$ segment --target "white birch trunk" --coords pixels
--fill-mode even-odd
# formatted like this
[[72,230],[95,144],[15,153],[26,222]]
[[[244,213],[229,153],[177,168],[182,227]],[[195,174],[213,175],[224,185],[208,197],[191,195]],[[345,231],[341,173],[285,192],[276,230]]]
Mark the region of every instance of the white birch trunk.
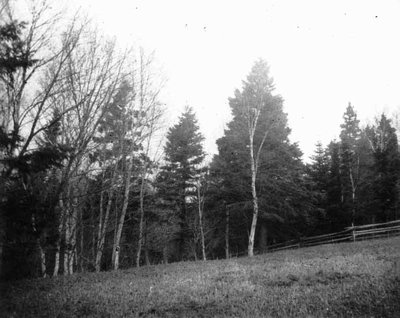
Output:
[[41,239],[37,239],[37,243],[38,247],[40,260],[41,270],[41,277],[45,277],[47,276],[46,271],[46,256],[44,251],[41,245],[40,240]]
[[76,248],[77,228],[77,216],[78,218],[77,211],[77,203],[78,205],[77,198],[76,198],[73,199],[74,205],[73,203],[72,213],[70,221],[71,227],[71,232],[69,244],[70,249],[69,250],[69,256],[70,256],[68,260],[69,261],[68,268],[68,272],[69,274],[73,274],[74,270],[74,262],[76,258]]
[[253,206],[253,214],[251,227],[249,236],[248,251],[248,256],[252,257],[254,254],[254,242],[259,210],[258,205],[258,199],[256,189],[256,182],[257,174],[259,163],[260,154],[265,141],[268,134],[268,128],[265,132],[263,138],[258,147],[256,154],[255,155],[254,148],[254,136],[257,126],[258,119],[260,114],[260,109],[249,109],[248,127],[249,133],[249,140],[250,144],[249,146],[250,150],[251,172],[251,186]]
[[60,257],[60,242],[58,242],[56,243],[55,260],[53,273],[53,277],[58,276],[59,269]]
[[116,270],[119,268],[119,257],[120,243],[125,217],[128,205],[129,199],[131,180],[132,171],[133,163],[133,156],[129,160],[126,175],[124,196],[123,199],[123,204],[121,214],[117,225],[115,238],[113,246],[113,253],[112,257],[113,263],[113,269]]
[[101,261],[103,253],[106,233],[112,202],[114,192],[112,188],[115,182],[117,171],[118,166],[116,162],[114,169],[108,194],[108,198],[106,210],[103,221],[102,215],[103,209],[102,205],[103,203],[103,197],[104,193],[102,193],[101,200],[100,205],[101,203],[100,212],[101,212],[98,229],[98,234],[96,254],[95,264],[95,268],[96,272],[99,272],[101,268]]
[[69,243],[71,232],[70,221],[71,205],[69,201],[70,200],[68,197],[64,203],[65,215],[64,236],[64,240],[63,261],[63,275],[68,275],[69,263],[68,261],[69,257]]
[[249,238],[248,247],[248,256],[252,257],[254,254],[254,241],[257,222],[258,216],[258,200],[256,190],[256,169],[254,153],[254,145],[253,143],[255,128],[256,125],[252,125],[249,129],[250,152],[251,170],[251,186],[253,202],[253,214],[252,221]]
[[202,256],[204,261],[206,260],[205,243],[203,225],[203,218],[202,203],[201,196],[200,183],[199,183],[197,188],[198,202],[198,203],[199,223],[201,239],[202,251]]
[[[102,255],[101,246],[102,231],[103,223],[103,215],[104,211],[103,207],[104,197],[105,192],[103,189],[100,193],[99,214],[98,229],[97,233],[95,261],[95,270],[96,272],[100,272],[101,259]],[[100,186],[103,187],[103,181]],[[104,178],[104,172],[103,174],[103,180]]]
[[64,237],[65,243],[63,257],[63,275],[68,275],[68,260],[69,254],[67,248],[68,250],[67,241],[67,237],[70,235],[68,234],[69,228],[67,224],[66,223],[65,231],[65,235]]
[[64,204],[62,199],[59,200],[60,213],[58,229],[58,237],[56,243],[55,260],[54,264],[53,277],[58,276],[60,263],[60,255],[61,239],[65,225],[65,215]]
[[253,203],[253,214],[251,228],[249,237],[248,250],[248,256],[251,256],[250,257],[254,255],[254,241],[257,222],[258,216],[258,200],[256,190],[256,172],[254,160],[254,155],[252,142],[253,142],[252,138],[251,137],[250,151],[251,159],[251,180],[252,178],[251,184]]
[[77,215],[76,198],[74,204],[68,204],[69,208],[67,209],[65,229],[65,239],[64,262],[64,275],[68,275],[73,274],[73,269],[74,259],[75,253],[74,253],[76,242],[76,219]]
[[144,181],[145,177],[143,172],[141,180],[140,195],[140,214],[139,231],[139,235],[137,252],[136,259],[136,267],[140,267],[140,262],[142,246],[143,242],[144,228]]

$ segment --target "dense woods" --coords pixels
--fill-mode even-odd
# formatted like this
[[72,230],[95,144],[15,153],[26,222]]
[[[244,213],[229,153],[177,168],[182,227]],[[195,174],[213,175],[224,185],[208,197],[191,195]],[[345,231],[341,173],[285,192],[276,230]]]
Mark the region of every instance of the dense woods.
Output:
[[264,252],[272,244],[295,238],[338,231],[347,226],[394,220],[399,217],[399,188],[400,156],[396,129],[389,115],[383,114],[367,126],[360,124],[355,107],[343,105],[343,123],[338,129],[339,138],[324,146],[319,142],[309,163],[303,162],[300,147],[291,141],[287,115],[284,111],[284,98],[274,92],[274,84],[267,62],[260,59],[255,62],[241,88],[234,91],[229,101],[232,117],[221,138],[217,139],[218,153],[208,160],[202,143],[204,139],[193,109],[189,105],[165,134],[163,156],[159,160],[154,154],[158,132],[162,129],[163,109],[160,93],[162,86],[151,56],[140,49],[121,50],[115,41],[108,39],[78,15],[66,21],[53,14],[46,3],[30,8],[30,15],[22,20],[8,2],[0,10],[0,273],[5,278],[67,275],[79,271],[98,271],[188,260],[212,259]]

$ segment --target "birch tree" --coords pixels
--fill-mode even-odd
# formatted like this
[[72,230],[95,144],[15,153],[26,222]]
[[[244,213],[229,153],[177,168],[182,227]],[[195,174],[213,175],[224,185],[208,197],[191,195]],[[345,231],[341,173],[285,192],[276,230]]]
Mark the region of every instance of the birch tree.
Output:
[[[58,155],[55,145],[48,145],[46,149],[37,149],[37,141],[44,131],[54,125],[60,118],[50,121],[48,120],[51,115],[51,106],[49,102],[52,96],[58,95],[57,85],[61,79],[61,71],[75,48],[80,36],[81,28],[75,19],[60,33],[59,15],[49,14],[50,8],[45,2],[35,3],[28,10],[30,14],[26,17],[26,21],[20,21],[15,15],[11,2],[6,1],[5,8],[1,11],[0,60],[0,85],[4,87],[3,102],[0,107],[1,120],[0,125],[2,137],[5,142],[2,148],[2,179],[7,180],[19,178],[26,193],[33,193],[32,182],[33,174],[39,171],[39,166],[42,171],[49,169]],[[38,239],[38,246],[41,239],[42,229],[38,227],[38,215],[32,215],[32,229]],[[43,248],[39,246],[39,250],[42,276],[46,271]],[[43,158],[38,161],[34,164],[33,158]],[[46,71],[50,68],[55,70],[50,74]],[[60,116],[70,110],[66,109]]]
[[[260,164],[260,157],[264,144],[273,124],[276,119],[275,106],[272,101],[272,97],[273,83],[268,74],[269,70],[267,65],[260,60],[253,68],[244,85],[242,93],[238,93],[236,97],[240,99],[239,103],[242,103],[242,113],[247,127],[249,157],[250,161],[251,189],[253,208],[253,212],[248,244],[248,254],[250,257],[254,255],[254,242],[256,229],[259,213],[259,205],[256,185],[258,172]],[[257,131],[260,131],[260,137],[256,143],[255,137]],[[267,109],[268,114],[264,114]]]
[[[140,214],[139,235],[139,243],[140,245],[143,234],[144,210],[143,201],[145,178],[148,170],[146,159],[149,152],[151,139],[161,115],[161,105],[159,99],[159,94],[161,86],[157,85],[157,81],[154,77],[152,67],[153,59],[152,55],[147,56],[140,49],[138,59],[138,66],[133,65],[130,75],[132,86],[132,91],[129,99],[127,105],[125,118],[127,119],[124,124],[125,128],[125,138],[129,140],[123,152],[123,161],[125,165],[123,180],[123,191],[121,211],[116,214],[117,220],[115,228],[112,256],[112,268],[115,270],[119,268],[120,243],[125,219],[128,207],[131,188],[135,183],[140,182]],[[142,170],[135,167],[135,163],[142,166]],[[142,148],[147,141],[146,149]]]
[[[342,130],[340,136],[341,141],[340,148],[341,169],[341,173],[343,176],[343,203],[349,207],[350,213],[349,219],[351,220],[351,224],[354,224],[356,213],[356,206],[357,194],[360,178],[360,160],[359,145],[361,130],[359,127],[359,120],[357,119],[357,115],[350,102],[343,117],[345,122],[341,126]],[[347,197],[350,191],[350,199]]]
[[[154,135],[158,127],[157,128],[158,121],[162,114],[162,110],[156,102],[150,109],[151,115],[152,120],[150,121],[149,130],[143,155],[142,165],[140,175],[139,205],[139,209],[140,215],[139,220],[139,224],[138,243],[136,257],[136,266],[139,267],[140,265],[141,254],[143,245],[145,239],[145,197],[148,191],[146,186],[149,182],[148,178],[151,172],[152,165],[156,162],[155,157],[158,154],[155,152],[153,160],[150,160],[150,148],[153,143]],[[146,257],[146,264],[148,261],[148,254]]]
[[206,258],[206,252],[205,241],[204,228],[203,226],[204,220],[203,216],[205,199],[206,187],[205,182],[200,182],[203,180],[199,180],[196,186],[197,196],[197,200],[198,216],[199,224],[200,236],[201,244],[202,258],[205,262]]
[[[228,100],[232,111],[233,119],[227,126],[224,136],[217,141],[219,153],[213,160],[214,173],[221,181],[221,195],[229,206],[241,207],[235,209],[235,218],[240,216],[237,212],[241,210],[240,222],[247,226],[239,228],[242,231],[247,230],[247,252],[249,256],[253,256],[258,220],[262,216],[264,226],[268,228],[268,220],[282,221],[289,216],[288,210],[295,215],[299,208],[292,200],[302,192],[300,152],[297,147],[289,142],[288,137],[290,130],[287,126],[287,116],[283,111],[283,101],[281,97],[273,94],[274,87],[272,79],[269,75],[269,67],[265,61],[260,60],[255,63],[241,89],[235,91],[234,97]],[[245,233],[235,233],[235,237],[244,237]],[[234,231],[232,222],[229,231]],[[233,214],[229,217],[232,221]]]
[[[104,39],[92,29],[88,28],[82,38],[82,45],[71,55],[62,71],[63,80],[60,84],[60,90],[63,94],[59,94],[53,100],[53,106],[63,112],[65,108],[70,108],[69,112],[62,117],[63,143],[68,144],[73,150],[64,164],[57,189],[57,193],[73,204],[74,195],[67,191],[70,184],[77,182],[78,176],[87,166],[88,160],[88,154],[94,145],[94,138],[98,127],[107,109],[110,105],[115,92],[123,77],[122,70],[126,56],[118,54],[115,48],[115,43]],[[65,223],[58,228],[68,232],[71,228],[66,225],[74,225],[77,212],[69,213],[65,202],[60,209],[59,221]],[[74,236],[66,235],[66,246],[73,248],[76,240]],[[64,249],[64,258],[71,259],[68,249]],[[58,243],[55,264],[59,264],[58,260],[60,247]],[[64,267],[64,274],[70,274],[71,266]],[[54,267],[54,275],[59,271]],[[55,207],[59,201],[54,202]]]

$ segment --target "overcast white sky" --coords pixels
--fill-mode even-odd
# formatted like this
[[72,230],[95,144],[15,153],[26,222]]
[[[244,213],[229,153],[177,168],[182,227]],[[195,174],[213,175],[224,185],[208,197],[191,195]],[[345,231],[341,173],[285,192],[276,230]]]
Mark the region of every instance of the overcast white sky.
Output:
[[224,127],[230,118],[228,98],[247,76],[255,60],[260,57],[268,61],[276,86],[276,92],[282,95],[285,101],[284,108],[289,118],[289,125],[292,129],[291,140],[298,142],[306,160],[314,151],[316,142],[320,140],[325,144],[338,136],[343,113],[349,101],[354,105],[363,123],[384,110],[390,115],[400,107],[400,1],[392,0],[329,1],[317,0],[298,1],[294,0],[230,1],[204,0],[200,1],[112,0],[76,0],[108,34],[117,36],[120,42],[144,47],[148,51],[155,50],[156,57],[168,80],[163,97],[169,111],[169,117],[173,121],[187,104],[195,108],[202,132],[206,138],[205,147],[207,152],[216,154],[215,140],[222,136]]

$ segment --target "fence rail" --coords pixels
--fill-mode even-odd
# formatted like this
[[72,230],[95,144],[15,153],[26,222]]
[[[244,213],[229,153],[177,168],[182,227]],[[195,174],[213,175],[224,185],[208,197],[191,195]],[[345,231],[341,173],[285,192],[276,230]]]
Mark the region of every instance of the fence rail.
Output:
[[344,230],[339,232],[303,238],[296,240],[291,240],[286,242],[268,246],[267,252],[273,252],[283,250],[300,248],[301,247],[315,246],[319,245],[350,241],[355,241],[372,239],[393,236],[400,235],[400,220],[383,223],[380,223],[348,227]]

